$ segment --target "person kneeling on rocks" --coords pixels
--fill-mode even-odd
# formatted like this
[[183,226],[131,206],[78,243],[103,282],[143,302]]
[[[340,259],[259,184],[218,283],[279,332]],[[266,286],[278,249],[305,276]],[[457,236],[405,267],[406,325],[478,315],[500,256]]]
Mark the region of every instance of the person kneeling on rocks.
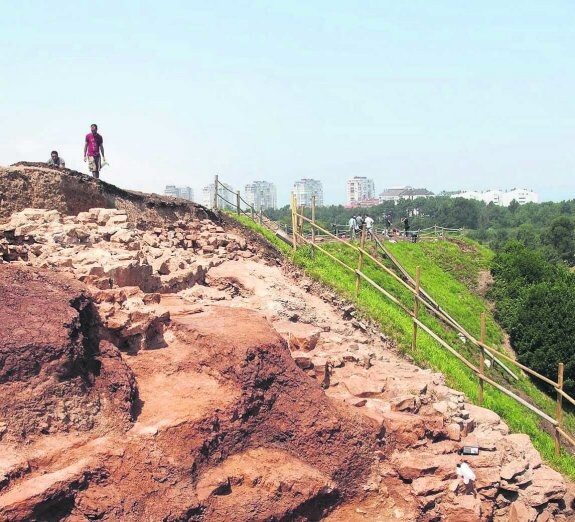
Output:
[[464,494],[468,494],[473,493],[475,496],[475,484],[476,476],[470,467],[466,462],[456,464],[456,470],[457,476],[462,478],[465,487]]
[[51,156],[49,160],[47,161],[47,165],[52,166],[54,166],[60,168],[65,168],[65,162],[63,158],[61,158],[56,150],[52,150],[54,151],[51,151]]

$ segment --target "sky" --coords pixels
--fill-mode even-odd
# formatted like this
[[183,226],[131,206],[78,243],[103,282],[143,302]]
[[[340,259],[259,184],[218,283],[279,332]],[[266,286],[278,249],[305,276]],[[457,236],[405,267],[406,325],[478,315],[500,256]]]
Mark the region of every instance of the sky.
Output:
[[575,199],[575,1],[569,0],[528,1],[395,0],[233,1],[110,1],[0,0],[0,166],[19,161],[46,161],[56,148],[69,167],[87,173],[82,144],[92,122],[98,124],[110,166],[103,169],[102,178],[123,188],[162,193],[166,184],[192,185],[198,200],[202,189],[216,175],[239,190],[255,179],[275,182],[279,204],[286,204],[294,181],[307,176],[323,181],[325,203],[345,203],[345,180],[355,175],[374,178],[377,193],[388,187],[407,185],[438,191],[526,188],[539,192],[541,200]]

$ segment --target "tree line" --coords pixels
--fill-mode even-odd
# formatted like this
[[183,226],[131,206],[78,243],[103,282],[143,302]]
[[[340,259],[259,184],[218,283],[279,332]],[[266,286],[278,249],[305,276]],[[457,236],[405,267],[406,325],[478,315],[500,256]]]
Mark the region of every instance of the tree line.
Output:
[[[575,200],[561,202],[531,203],[520,205],[514,200],[508,207],[498,206],[492,203],[488,204],[479,201],[439,196],[435,197],[384,203],[367,209],[348,209],[340,205],[323,206],[316,209],[316,219],[320,225],[331,230],[334,224],[346,225],[351,217],[358,214],[369,214],[377,224],[383,224],[386,216],[390,216],[394,226],[401,229],[401,218],[409,217],[412,230],[422,229],[436,225],[448,228],[466,228],[470,237],[498,251],[510,240],[518,240],[533,248],[543,248],[550,260],[563,261],[570,265],[574,265],[575,235]],[[272,219],[291,226],[291,212],[289,205],[275,210],[266,210],[266,214]],[[310,216],[310,209],[304,211]]]

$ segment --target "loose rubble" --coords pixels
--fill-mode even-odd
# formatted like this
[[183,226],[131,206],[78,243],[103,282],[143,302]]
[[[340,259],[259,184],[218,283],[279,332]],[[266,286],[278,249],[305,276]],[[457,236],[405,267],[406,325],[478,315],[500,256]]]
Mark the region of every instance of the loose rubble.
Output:
[[56,210],[26,209],[12,215],[9,221],[0,227],[0,259],[6,262],[22,260],[29,266],[69,271],[81,281],[101,289],[129,286],[137,286],[145,292],[176,292],[204,281],[206,271],[226,260],[251,257],[255,254],[248,248],[245,239],[228,233],[209,220],[192,219],[187,221],[181,220],[169,225],[164,229],[155,227],[150,230],[139,230],[129,221],[126,213],[116,209],[97,208],[72,216],[63,216]]

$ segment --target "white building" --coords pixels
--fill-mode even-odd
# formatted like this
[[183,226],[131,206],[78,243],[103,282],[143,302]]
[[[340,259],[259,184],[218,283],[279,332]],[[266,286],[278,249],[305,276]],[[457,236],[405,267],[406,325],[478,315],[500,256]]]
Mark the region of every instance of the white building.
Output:
[[276,192],[276,188],[274,184],[266,181],[254,181],[246,185],[245,185],[243,197],[247,202],[257,210],[276,209],[277,205],[276,201],[277,197]]
[[501,198],[502,203],[504,206],[508,206],[514,200],[521,205],[527,203],[539,203],[539,198],[536,192],[523,189],[518,189],[516,188],[509,191],[504,192]]
[[302,206],[311,207],[312,201],[312,196],[316,195],[316,206],[323,206],[323,189],[321,181],[312,179],[305,178],[294,182],[293,191],[295,193],[297,204]]
[[392,201],[396,203],[402,199],[412,199],[425,198],[434,196],[434,193],[424,188],[413,188],[409,186],[397,187],[384,190],[378,197],[379,202],[382,203],[388,201]]
[[[218,187],[218,193],[221,197],[218,198],[218,209],[229,210],[236,210],[236,191],[229,185],[224,183],[224,188],[220,184]],[[202,204],[208,208],[213,208],[214,200],[214,182],[202,188]],[[227,202],[222,199],[223,197]]]
[[362,202],[374,199],[375,193],[374,180],[359,176],[355,176],[347,181],[347,189],[346,193],[347,199],[347,206],[351,207],[360,206]]
[[481,192],[477,191],[462,191],[451,195],[452,198],[460,198],[477,200],[488,204],[492,203],[498,206],[508,206],[514,200],[521,204],[532,202],[533,203],[537,203],[539,199],[536,192],[523,189],[515,189],[504,191],[493,189]]
[[164,194],[192,201],[194,200],[194,193],[192,188],[188,186],[184,186],[166,185],[164,192]]

